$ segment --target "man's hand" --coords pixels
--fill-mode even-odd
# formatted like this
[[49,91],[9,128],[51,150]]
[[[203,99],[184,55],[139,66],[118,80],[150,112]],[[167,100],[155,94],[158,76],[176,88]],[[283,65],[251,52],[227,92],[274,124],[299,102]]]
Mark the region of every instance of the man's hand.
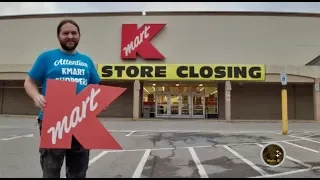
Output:
[[33,100],[34,100],[35,106],[41,109],[43,109],[45,106],[45,99],[43,95],[39,94],[35,96]]

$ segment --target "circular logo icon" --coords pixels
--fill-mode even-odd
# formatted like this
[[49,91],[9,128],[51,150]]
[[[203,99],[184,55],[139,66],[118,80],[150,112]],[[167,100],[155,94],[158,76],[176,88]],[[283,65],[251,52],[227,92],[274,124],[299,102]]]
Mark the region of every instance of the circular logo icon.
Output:
[[262,149],[261,154],[262,161],[268,166],[271,167],[277,167],[281,165],[284,161],[286,156],[286,153],[283,147],[279,144],[275,143],[270,143],[272,144],[268,144]]

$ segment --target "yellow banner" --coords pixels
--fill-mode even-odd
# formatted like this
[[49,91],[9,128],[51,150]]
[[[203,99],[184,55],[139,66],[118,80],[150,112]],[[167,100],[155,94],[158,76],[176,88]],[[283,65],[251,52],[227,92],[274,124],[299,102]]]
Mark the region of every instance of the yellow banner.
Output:
[[101,79],[107,80],[175,80],[211,80],[252,81],[265,81],[265,65],[244,65],[222,64],[179,64],[98,64],[98,72]]

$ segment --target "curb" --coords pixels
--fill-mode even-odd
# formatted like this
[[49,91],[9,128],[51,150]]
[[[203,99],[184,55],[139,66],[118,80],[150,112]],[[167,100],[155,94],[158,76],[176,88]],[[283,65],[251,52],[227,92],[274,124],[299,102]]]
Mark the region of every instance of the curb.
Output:
[[15,117],[30,118],[36,119],[37,115],[16,115],[4,114],[0,114],[0,117],[7,117],[11,118]]
[[[228,120],[216,119],[173,119],[167,118],[169,119],[159,118],[141,118],[137,119],[129,118],[116,118],[100,117],[98,116],[97,118],[102,121],[140,121],[159,122],[168,121],[173,122],[177,122],[181,121],[186,122],[212,122],[234,123],[281,123],[281,120],[241,120],[241,119],[226,121]],[[0,117],[4,117],[13,118],[17,117],[17,118],[21,117],[21,118],[36,119],[37,115],[18,115],[4,114],[0,114]],[[320,121],[312,120],[289,120],[289,123],[320,123]]]
[[[226,120],[208,119],[136,119],[132,119],[132,121],[156,121],[154,122],[160,121],[158,122],[165,121],[180,121],[187,122],[185,121],[198,122],[215,122],[232,123],[281,123],[281,120],[232,120],[228,121]],[[289,120],[288,123],[320,123],[320,122],[313,120]]]

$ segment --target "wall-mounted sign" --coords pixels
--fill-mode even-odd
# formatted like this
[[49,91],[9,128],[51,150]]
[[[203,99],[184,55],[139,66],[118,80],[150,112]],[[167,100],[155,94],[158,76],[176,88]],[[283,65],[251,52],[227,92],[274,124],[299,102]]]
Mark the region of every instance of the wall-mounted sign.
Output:
[[121,58],[124,60],[134,60],[137,58],[137,54],[139,54],[143,59],[148,60],[163,60],[165,59],[164,55],[157,50],[153,45],[150,40],[155,37],[166,25],[167,24],[146,24],[142,25],[138,30],[138,24],[123,24],[122,26],[121,41],[121,49],[120,47],[121,54]]
[[281,73],[280,74],[281,83],[283,86],[287,85],[287,74],[283,72]]
[[314,86],[314,88],[315,92],[319,92],[320,90],[320,88],[319,83],[315,83]]

